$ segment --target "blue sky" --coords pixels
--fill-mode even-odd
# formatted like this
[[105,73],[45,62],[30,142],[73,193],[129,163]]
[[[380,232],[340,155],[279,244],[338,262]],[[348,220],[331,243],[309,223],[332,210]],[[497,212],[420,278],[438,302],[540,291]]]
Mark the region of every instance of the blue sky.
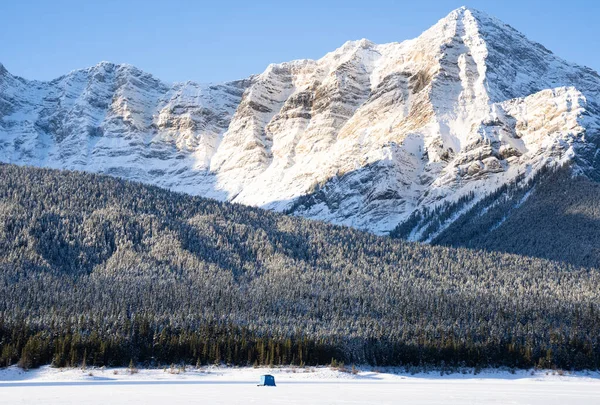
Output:
[[0,14],[3,18],[0,27],[0,60],[11,73],[31,79],[49,80],[75,69],[93,65],[103,60],[132,64],[166,81],[186,81],[215,82],[242,78],[254,73],[260,73],[270,63],[302,58],[318,58],[349,40],[366,38],[378,43],[394,42],[415,37],[454,9],[466,5],[496,16],[565,59],[600,70],[600,25],[597,20],[600,13],[600,2],[585,0],[554,1],[520,0],[487,1],[479,0],[423,0],[401,1],[378,0],[314,1],[206,1],[62,0],[45,1],[13,0],[0,0]]

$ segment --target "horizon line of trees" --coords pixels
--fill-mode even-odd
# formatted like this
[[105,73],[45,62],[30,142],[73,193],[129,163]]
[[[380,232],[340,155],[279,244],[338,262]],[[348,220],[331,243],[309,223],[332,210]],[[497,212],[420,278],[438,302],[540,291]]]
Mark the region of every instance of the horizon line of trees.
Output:
[[353,339],[331,337],[314,339],[302,335],[283,337],[261,335],[246,328],[211,322],[194,329],[155,328],[147,318],[135,317],[127,326],[128,334],[104,336],[96,328],[74,331],[62,329],[35,331],[22,324],[10,326],[0,324],[0,339],[3,343],[0,353],[0,368],[16,364],[25,369],[33,368],[49,364],[55,367],[123,367],[131,364],[158,367],[174,364],[249,366],[278,366],[285,365],[308,366],[331,364],[368,364],[376,366],[434,367],[451,369],[461,367],[479,368],[492,367],[527,368],[600,369],[600,353],[597,349],[598,341],[593,344],[573,339],[566,343],[558,333],[543,347],[533,346],[529,342],[507,341],[492,343],[464,341],[450,334],[439,339],[422,336],[419,344],[408,344],[387,338]]

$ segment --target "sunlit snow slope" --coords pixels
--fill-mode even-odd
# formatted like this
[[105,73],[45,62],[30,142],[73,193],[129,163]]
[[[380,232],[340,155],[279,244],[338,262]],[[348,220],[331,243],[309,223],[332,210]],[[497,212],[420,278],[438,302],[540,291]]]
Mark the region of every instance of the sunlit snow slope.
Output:
[[[262,207],[387,234],[416,210],[441,206],[464,198],[464,210],[503,185],[532,178],[541,168],[571,161],[583,173],[599,166],[598,133],[600,122],[600,76],[590,69],[566,62],[505,24],[476,10],[460,7],[414,40],[380,45],[364,40],[349,42],[318,60],[303,60],[269,66],[263,73],[244,80],[216,85],[202,85],[191,82],[169,85],[131,66],[104,63],[46,82],[30,81],[11,75],[0,64],[0,161],[21,164],[106,173],[190,193]],[[429,241],[436,235],[416,227],[407,237]],[[446,223],[435,229],[441,233]]]

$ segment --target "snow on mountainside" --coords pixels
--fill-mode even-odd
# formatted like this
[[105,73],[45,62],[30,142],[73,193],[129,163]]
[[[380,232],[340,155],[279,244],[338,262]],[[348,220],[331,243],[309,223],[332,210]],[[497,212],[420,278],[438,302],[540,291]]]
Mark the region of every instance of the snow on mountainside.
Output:
[[[541,168],[573,160],[582,172],[599,166],[598,133],[600,126],[600,76],[590,69],[566,62],[496,19],[465,7],[455,10],[416,39],[380,46],[364,40],[349,42],[318,60],[303,60],[269,66],[262,74],[220,85],[166,84],[131,66],[104,63],[46,82],[28,81],[11,75],[0,64],[0,161],[30,165],[101,172],[200,195],[273,209],[387,234],[416,211],[463,201],[465,209],[502,185],[531,179]],[[436,234],[424,233],[424,227],[412,229],[409,238],[429,240]],[[457,210],[448,224],[462,211]]]

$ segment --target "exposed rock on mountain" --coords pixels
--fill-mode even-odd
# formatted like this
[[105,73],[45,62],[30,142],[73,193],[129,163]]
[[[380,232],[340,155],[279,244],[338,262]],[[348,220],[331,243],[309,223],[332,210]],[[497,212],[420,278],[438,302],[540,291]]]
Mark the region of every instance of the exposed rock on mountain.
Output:
[[[404,222],[404,238],[431,241],[472,206],[504,185],[530,182],[542,168],[573,162],[576,171],[593,176],[600,165],[597,142],[600,125],[600,76],[590,69],[566,62],[505,24],[474,9],[456,9],[416,39],[378,46],[366,40],[349,42],[317,61],[303,60],[269,66],[263,73],[244,80],[218,85],[166,84],[131,66],[103,63],[48,82],[26,81],[0,69],[0,160],[5,162],[106,173],[189,193],[263,207],[386,234]],[[442,219],[424,221],[424,209],[448,212]]]

